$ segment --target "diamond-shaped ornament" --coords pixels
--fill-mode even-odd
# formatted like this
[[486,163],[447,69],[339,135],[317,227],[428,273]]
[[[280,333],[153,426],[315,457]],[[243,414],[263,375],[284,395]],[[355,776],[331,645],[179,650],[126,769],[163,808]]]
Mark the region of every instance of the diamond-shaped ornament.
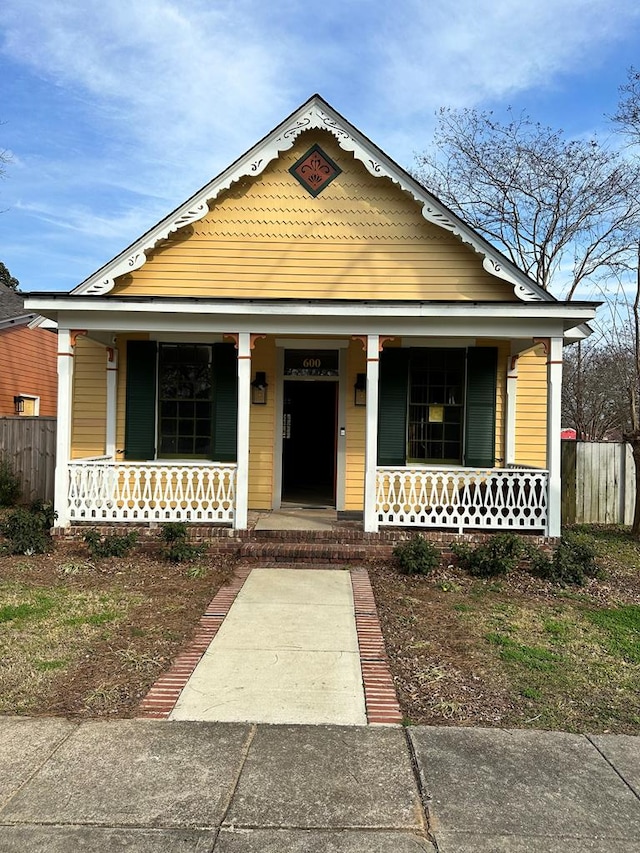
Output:
[[342,171],[336,163],[321,150],[320,146],[316,144],[288,170],[310,194],[315,197],[330,183],[339,175]]

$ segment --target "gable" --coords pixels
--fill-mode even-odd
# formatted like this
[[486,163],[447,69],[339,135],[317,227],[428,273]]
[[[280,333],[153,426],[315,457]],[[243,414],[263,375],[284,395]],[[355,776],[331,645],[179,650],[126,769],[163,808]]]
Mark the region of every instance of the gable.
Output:
[[[485,272],[480,255],[455,235],[425,219],[420,205],[388,177],[375,178],[351,152],[341,148],[332,133],[313,129],[300,135],[291,149],[281,152],[258,177],[244,176],[210,203],[207,215],[173,233],[147,253],[145,266],[117,279],[113,295],[188,296],[252,299],[288,298],[517,301],[512,285]],[[314,198],[288,170],[316,143],[343,171]]]

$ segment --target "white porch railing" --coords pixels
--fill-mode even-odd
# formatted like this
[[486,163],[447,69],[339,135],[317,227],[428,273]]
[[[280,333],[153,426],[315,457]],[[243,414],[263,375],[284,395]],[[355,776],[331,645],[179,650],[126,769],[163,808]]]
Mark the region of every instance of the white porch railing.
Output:
[[455,528],[460,533],[466,528],[498,528],[511,531],[540,530],[545,531],[547,527],[548,472],[540,469],[483,469],[463,468],[447,469],[407,467],[378,468],[376,480],[376,515],[380,526],[406,526],[444,528]]
[[193,523],[233,523],[235,515],[236,465],[200,462],[117,462],[108,457],[77,459],[69,462],[69,487],[68,496],[69,518],[71,522],[152,522],[179,521]]

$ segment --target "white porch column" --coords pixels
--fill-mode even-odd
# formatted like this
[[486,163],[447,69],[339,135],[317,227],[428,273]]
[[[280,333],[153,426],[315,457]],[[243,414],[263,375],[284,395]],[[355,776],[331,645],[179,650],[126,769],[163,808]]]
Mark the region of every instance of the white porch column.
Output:
[[515,464],[515,441],[516,419],[517,388],[518,370],[518,362],[519,356],[516,354],[512,354],[509,360],[507,368],[505,419],[505,465],[507,466]]
[[107,378],[106,421],[106,441],[105,454],[115,460],[116,450],[117,384],[118,368],[118,350],[113,347],[107,347],[106,351],[107,355],[107,363],[106,374]]
[[248,522],[248,485],[249,463],[249,444],[251,376],[251,337],[250,333],[243,332],[238,334],[238,358],[237,362],[238,378],[237,446],[236,499],[234,529],[246,529]]
[[549,339],[547,367],[548,386],[547,397],[547,466],[549,473],[548,512],[548,535],[552,537],[560,537],[561,529],[561,408],[563,341],[561,337],[554,337]]
[[376,480],[378,429],[379,356],[379,335],[367,335],[366,422],[365,458],[364,528],[365,532],[377,532],[379,527],[376,511]]
[[70,459],[71,449],[72,398],[73,386],[73,340],[69,329],[59,328],[57,336],[58,344],[57,364],[58,380],[57,415],[56,460],[54,492],[54,508],[57,514],[56,526],[64,528],[69,526],[68,492],[69,484],[69,476],[68,465]]

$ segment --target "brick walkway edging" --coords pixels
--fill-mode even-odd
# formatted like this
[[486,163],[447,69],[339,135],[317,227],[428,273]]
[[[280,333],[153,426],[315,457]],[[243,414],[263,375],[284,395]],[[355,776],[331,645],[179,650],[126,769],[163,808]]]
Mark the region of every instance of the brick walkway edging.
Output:
[[374,596],[367,570],[363,568],[350,570],[353,593],[356,625],[364,690],[367,719],[369,724],[401,724],[402,716],[396,693],[392,675],[390,670]]
[[[367,570],[363,568],[355,568],[350,570],[354,603],[356,627],[360,656],[367,720],[369,724],[400,724],[402,717],[387,659],[383,638],[372,589]],[[242,566],[235,569],[232,581],[220,589],[200,619],[195,635],[187,648],[178,655],[167,672],[160,676],[150,689],[140,704],[139,719],[168,719],[190,677],[215,636],[254,566]],[[290,565],[289,568],[314,568],[310,566],[298,566]]]

